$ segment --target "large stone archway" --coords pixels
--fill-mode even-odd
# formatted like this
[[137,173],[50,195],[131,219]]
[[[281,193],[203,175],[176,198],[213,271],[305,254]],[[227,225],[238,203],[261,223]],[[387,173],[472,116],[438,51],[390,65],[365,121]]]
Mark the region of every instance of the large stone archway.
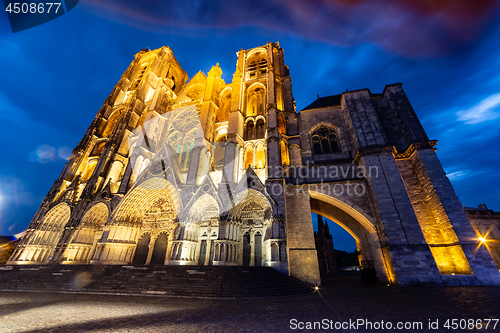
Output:
[[236,226],[237,254],[237,264],[245,266],[273,266],[278,269],[282,268],[280,264],[284,264],[277,259],[273,262],[271,254],[271,248],[273,244],[277,246],[279,236],[273,237],[273,222],[277,230],[277,222],[273,217],[273,208],[270,201],[265,195],[258,191],[253,189],[249,189],[239,193],[234,200],[235,205],[229,212],[233,220],[226,223],[232,223]]
[[63,254],[62,263],[67,264],[88,264],[93,257],[97,243],[102,235],[104,226],[107,221],[109,214],[109,208],[102,202],[94,205],[86,212],[80,223],[77,227],[72,239]]
[[59,243],[65,227],[70,218],[71,210],[70,206],[65,202],[57,205],[48,211],[40,222],[32,229],[28,229],[24,237],[16,251],[13,255],[10,263],[21,264],[25,264],[46,263],[51,260]]
[[311,212],[327,217],[342,227],[355,239],[357,247],[361,254],[361,259],[371,261],[375,267],[379,281],[390,283],[394,283],[391,260],[386,256],[381,247],[380,236],[373,218],[364,210],[369,210],[369,205],[367,195],[355,196],[341,195],[335,195],[334,186],[346,186],[346,184],[337,183],[335,184],[312,184],[305,186],[287,186],[286,193],[287,244],[289,259],[289,266],[290,274],[304,281],[318,286],[321,282],[318,261],[311,216]]
[[219,206],[215,198],[211,194],[205,193],[193,201],[186,209],[186,214],[179,224],[172,246],[169,263],[171,265],[211,265],[213,262],[214,244],[218,238],[218,230]]
[[381,249],[379,236],[375,225],[373,219],[354,205],[350,205],[339,199],[317,191],[309,190],[311,212],[324,216],[338,224],[348,232],[356,241],[357,250],[360,252],[361,260],[368,260],[372,262],[376,270],[379,281],[387,283],[392,281],[390,270],[387,262]]
[[[141,252],[147,245],[147,255],[145,260],[141,257],[140,264],[149,264],[152,257],[156,240],[162,233],[168,235],[167,239],[163,241],[164,235],[160,242],[168,244],[178,223],[177,218],[182,206],[181,200],[176,189],[168,180],[158,177],[153,177],[136,185],[123,199],[106,226],[93,261],[108,264],[128,264],[135,261],[139,241],[144,234],[148,233],[150,237],[147,244],[141,244]],[[158,246],[156,251],[155,264],[161,257],[168,256],[168,246]],[[161,250],[166,253],[157,253]]]

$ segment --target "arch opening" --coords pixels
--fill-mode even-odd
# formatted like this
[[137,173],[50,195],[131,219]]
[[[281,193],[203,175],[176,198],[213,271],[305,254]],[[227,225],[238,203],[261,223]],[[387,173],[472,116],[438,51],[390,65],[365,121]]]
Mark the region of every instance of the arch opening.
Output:
[[[163,178],[153,177],[137,185],[130,193],[126,195],[107,224],[97,247],[93,262],[99,262],[109,264],[149,264],[152,259],[155,264],[164,263],[168,244],[168,237],[161,234],[170,235],[178,225],[177,219],[181,203],[180,199],[173,185]],[[160,239],[149,246],[152,236],[160,234]],[[149,237],[146,246],[144,237]],[[146,261],[143,257],[146,250]]]
[[28,230],[24,238],[28,241],[21,243],[23,247],[14,254],[14,258],[12,261],[22,264],[35,263],[45,263],[51,260],[59,243],[64,230],[64,228],[69,221],[71,213],[71,207],[66,203],[60,203],[48,211],[40,222],[40,225],[32,233]]
[[377,230],[371,218],[364,213],[350,205],[338,199],[322,193],[309,190],[310,200],[311,212],[325,217],[339,225],[349,233],[355,240],[361,266],[369,267],[375,271],[378,280],[384,282],[391,282],[391,271],[382,251],[380,240]]
[[153,250],[150,264],[153,265],[163,265],[165,262],[166,253],[168,245],[168,234],[164,232],[163,232],[158,235],[158,236],[155,241]]
[[149,233],[144,235],[139,239],[137,245],[133,262],[134,265],[144,265],[146,262],[149,250],[149,245],[151,237]]
[[88,264],[93,256],[96,248],[96,244],[102,235],[103,229],[109,215],[108,208],[104,203],[98,203],[90,208],[85,214],[80,223],[77,227],[74,235],[63,255],[62,262],[66,264]]

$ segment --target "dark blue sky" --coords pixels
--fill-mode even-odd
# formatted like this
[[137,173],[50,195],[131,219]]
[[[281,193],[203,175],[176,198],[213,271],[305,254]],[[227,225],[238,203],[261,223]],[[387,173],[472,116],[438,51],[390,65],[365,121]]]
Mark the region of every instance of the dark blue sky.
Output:
[[471,207],[483,203],[500,211],[500,165],[499,154],[500,130],[500,7],[496,1],[484,0],[429,1],[425,0],[378,1],[348,0],[176,1],[82,0],[72,11],[49,23],[15,34],[11,32],[6,13],[0,14],[0,120],[3,127],[0,150],[0,234],[14,234],[24,230],[64,165],[65,159],[81,138],[98,110],[132,60],[135,53],[146,47],[153,49],[166,45],[170,46],[181,65],[192,78],[199,70],[206,72],[219,62],[226,82],[232,81],[237,50],[250,48],[279,40],[292,76],[293,91],[298,111],[312,102],[318,95],[325,96],[367,87],[373,92],[381,92],[386,84],[401,82],[430,138],[439,140],[437,153],[463,204]]

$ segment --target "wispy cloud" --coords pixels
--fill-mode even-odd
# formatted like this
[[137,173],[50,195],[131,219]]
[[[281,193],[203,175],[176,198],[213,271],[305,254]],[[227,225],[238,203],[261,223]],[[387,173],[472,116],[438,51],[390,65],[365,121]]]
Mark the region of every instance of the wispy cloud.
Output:
[[24,221],[18,221],[14,218],[18,212],[23,210],[35,203],[34,197],[30,191],[28,191],[24,183],[20,179],[9,176],[0,175],[0,232],[3,234],[7,232],[11,233],[17,222],[26,222]]
[[487,121],[495,119],[500,117],[500,93],[498,93],[488,97],[484,99],[476,105],[466,110],[462,110],[457,112],[458,120],[466,123],[467,124],[478,124]]
[[493,19],[500,7],[495,0],[465,0],[443,1],[413,0],[396,1],[384,0],[262,0],[248,1],[238,0],[232,1],[212,0],[208,1],[192,0],[177,2],[162,2],[147,0],[140,2],[128,0],[111,0],[107,1],[87,0],[80,7],[101,16],[148,31],[166,32],[170,33],[189,30],[196,32],[208,29],[230,29],[251,26],[286,33],[295,37],[318,40],[342,46],[366,43],[373,43],[384,49],[411,57],[420,56],[433,56],[445,53],[476,38]]
[[470,173],[470,171],[468,170],[462,170],[460,171],[453,172],[451,173],[447,173],[447,177],[451,180],[455,180],[461,178],[463,178],[469,175]]

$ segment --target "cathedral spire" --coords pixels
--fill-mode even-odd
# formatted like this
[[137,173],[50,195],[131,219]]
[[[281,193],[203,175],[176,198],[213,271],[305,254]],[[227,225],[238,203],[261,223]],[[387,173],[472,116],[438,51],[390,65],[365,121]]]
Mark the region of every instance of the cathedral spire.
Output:
[[317,216],[318,226],[318,230],[320,234],[324,234],[325,232],[324,224],[323,221],[322,216],[318,214]]

